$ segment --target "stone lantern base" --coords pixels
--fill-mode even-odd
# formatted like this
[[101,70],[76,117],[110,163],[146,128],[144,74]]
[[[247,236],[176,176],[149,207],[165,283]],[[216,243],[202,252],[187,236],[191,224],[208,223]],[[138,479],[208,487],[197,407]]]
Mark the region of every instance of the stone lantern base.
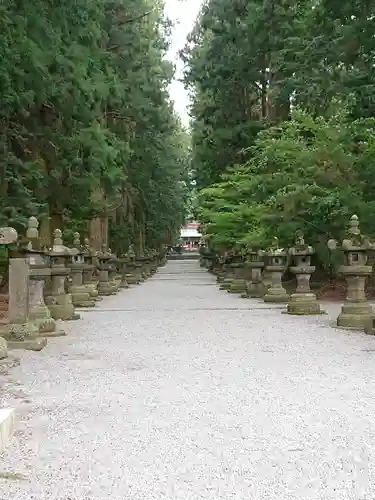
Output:
[[99,296],[107,296],[112,295],[115,293],[113,287],[109,281],[98,282],[98,288],[97,286]]
[[289,295],[284,288],[281,281],[285,268],[281,266],[270,266],[265,269],[265,273],[266,280],[270,279],[270,283],[267,287],[267,281],[263,280],[263,284],[266,288],[265,293],[263,297],[264,302],[269,303],[287,303],[289,299]]
[[269,288],[268,288],[267,292],[263,297],[264,302],[269,303],[287,303],[289,299],[289,297],[286,291],[283,287],[279,288],[275,288],[271,287]]
[[225,277],[225,272],[224,270],[220,270],[217,274],[216,280],[218,283],[222,283],[224,281]]
[[45,347],[48,339],[39,337],[39,331],[36,325],[30,322],[22,324],[9,324],[1,327],[0,336],[4,338],[9,349],[21,349],[39,351]]
[[91,283],[84,283],[83,287],[84,287],[85,292],[87,292],[90,296],[91,299],[98,301],[99,300],[103,300],[101,299],[103,298],[98,296],[97,284]]
[[228,290],[229,293],[234,293],[245,294],[247,291],[246,282],[244,278],[234,278]]
[[74,306],[72,302],[71,294],[62,294],[55,296],[50,296],[46,297],[45,301],[51,313],[51,315],[55,320],[58,319],[69,321],[70,320],[76,320],[80,319],[80,314],[75,313]]
[[223,290],[229,290],[229,289],[231,286],[234,278],[233,277],[233,276],[230,277],[226,276],[223,280],[220,285],[220,289]]
[[96,302],[94,298],[91,297],[87,290],[85,286],[84,285],[82,286],[72,286],[70,287],[70,291],[72,298],[72,302],[75,307],[94,307]]
[[248,297],[253,298],[263,298],[265,294],[266,289],[262,281],[258,281],[260,282],[250,282],[248,286]]
[[311,315],[324,314],[324,311],[321,310],[320,305],[317,301],[314,293],[310,292],[311,293],[295,293],[290,296],[288,302],[287,309],[287,313],[293,315]]
[[139,279],[135,274],[129,273],[127,274],[126,275],[126,280],[129,285],[135,285],[139,284]]
[[37,327],[40,334],[44,337],[54,337],[65,336],[66,332],[58,327],[55,320],[52,317],[50,311],[47,306],[40,305],[39,307],[34,307],[29,313],[29,320],[33,322]]
[[367,328],[369,324],[372,324],[373,320],[373,311],[371,306],[366,299],[362,302],[350,302],[348,301],[343,304],[341,312],[337,319],[337,326],[341,328],[357,330],[363,330]]

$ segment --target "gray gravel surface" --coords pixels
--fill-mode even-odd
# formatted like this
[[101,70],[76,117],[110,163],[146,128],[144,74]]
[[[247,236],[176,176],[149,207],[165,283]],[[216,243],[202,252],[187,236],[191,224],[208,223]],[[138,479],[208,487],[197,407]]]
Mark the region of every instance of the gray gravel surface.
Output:
[[1,403],[17,408],[19,423],[15,438],[0,459],[0,498],[16,500],[30,499],[83,500],[198,500],[371,499],[375,498],[374,465],[375,443],[375,339],[358,332],[349,333],[330,326],[340,307],[325,305],[329,315],[303,318],[283,315],[278,307],[266,305],[259,301],[242,299],[218,290],[214,278],[190,261],[173,261],[148,282],[103,300],[96,309],[82,313],[83,319],[66,325],[68,337],[49,340],[48,346],[40,353],[20,352],[21,364],[0,377]]

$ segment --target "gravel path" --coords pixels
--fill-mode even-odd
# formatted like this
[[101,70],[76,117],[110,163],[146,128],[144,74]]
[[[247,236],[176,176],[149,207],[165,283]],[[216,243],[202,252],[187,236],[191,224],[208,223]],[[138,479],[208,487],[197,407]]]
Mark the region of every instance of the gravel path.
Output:
[[0,459],[0,499],[71,500],[196,500],[375,499],[375,338],[359,333],[349,333],[329,327],[339,308],[330,305],[328,316],[300,318],[281,314],[280,309],[218,291],[214,278],[200,269],[195,261],[173,261],[143,285],[103,300],[97,310],[83,313],[83,320],[67,324],[68,337],[51,340],[42,353],[20,352],[21,364],[0,379],[2,403],[16,406],[20,422],[16,437]]

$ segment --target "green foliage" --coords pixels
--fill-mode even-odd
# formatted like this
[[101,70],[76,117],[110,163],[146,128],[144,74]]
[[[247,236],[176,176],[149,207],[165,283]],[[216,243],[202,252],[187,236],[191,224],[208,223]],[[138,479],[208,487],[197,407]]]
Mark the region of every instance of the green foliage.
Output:
[[133,237],[137,231],[143,234],[143,245],[160,244],[166,233],[176,231],[184,217],[186,194],[182,184],[188,168],[188,143],[181,125],[175,115],[169,99],[167,89],[173,75],[171,64],[165,59],[170,24],[163,14],[163,1],[141,0],[67,0],[58,4],[37,0],[15,2],[5,0],[0,7],[0,61],[1,65],[0,84],[2,103],[0,110],[0,223],[22,227],[30,215],[47,216],[61,221],[69,234],[77,228],[87,233],[87,220],[96,216],[109,216],[113,219],[110,224],[118,233],[114,243],[120,247],[121,238]]
[[362,231],[374,234],[375,188],[373,168],[375,130],[373,97],[375,88],[373,20],[369,3],[331,0],[298,2],[294,0],[271,1],[265,0],[207,0],[182,55],[186,65],[185,83],[192,96],[192,168],[195,172],[198,189],[199,213],[206,233],[212,243],[220,248],[230,248],[237,244],[247,244],[254,247],[266,247],[274,236],[278,236],[282,245],[291,245],[296,229],[302,229],[310,243],[315,244],[323,262],[328,263],[326,242],[329,237],[341,238],[351,215],[355,213],[360,217]]

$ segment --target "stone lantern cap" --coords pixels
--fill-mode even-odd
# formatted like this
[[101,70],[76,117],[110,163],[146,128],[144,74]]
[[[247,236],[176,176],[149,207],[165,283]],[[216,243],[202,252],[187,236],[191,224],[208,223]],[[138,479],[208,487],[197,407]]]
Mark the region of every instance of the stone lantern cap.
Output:
[[109,260],[108,260],[111,265],[115,265],[118,261],[117,255],[113,253],[112,252],[110,247],[108,250],[109,258]]
[[108,251],[106,243],[102,245],[102,249],[101,251],[97,253],[97,257],[101,260],[104,260],[109,261],[111,258],[111,253]]
[[251,267],[256,268],[260,268],[264,267],[264,262],[263,258],[265,254],[265,252],[264,251],[260,249],[256,250],[254,249],[248,248],[247,252],[246,265],[251,268]]
[[66,258],[70,256],[70,250],[64,245],[62,237],[62,231],[59,229],[55,229],[53,235],[54,233],[53,245],[49,252],[49,256],[51,260],[51,276],[67,276],[70,272],[70,268],[66,267]]
[[295,245],[289,249],[289,254],[292,256],[310,256],[314,255],[315,251],[313,247],[305,243],[304,237],[303,233],[299,231],[296,235],[295,241]]
[[305,243],[303,232],[299,231],[296,234],[295,243],[294,247],[289,248],[289,254],[292,258],[293,265],[290,267],[290,271],[298,276],[301,275],[311,275],[315,271],[316,267],[311,265],[311,257],[315,252],[313,247]]
[[18,238],[18,234],[16,230],[12,227],[1,227],[0,230],[0,245],[10,245],[17,242]]
[[81,249],[82,253],[84,256],[85,257],[95,258],[97,256],[97,252],[92,248],[91,249],[89,238],[85,238],[84,241],[84,243]]
[[70,249],[70,255],[74,257],[83,255],[83,251],[80,240],[80,235],[78,232],[74,232],[73,235],[73,245]]
[[350,220],[348,229],[347,230],[347,238],[344,238],[340,246],[336,240],[332,239],[327,242],[328,248],[332,251],[337,249],[343,251],[346,259],[346,265],[339,266],[339,273],[346,275],[354,275],[361,276],[370,275],[372,272],[372,266],[367,266],[368,251],[374,248],[374,244],[369,241],[369,239],[361,234],[359,226],[359,220],[357,216],[353,215]]
[[268,257],[282,257],[286,258],[288,255],[286,250],[282,248],[279,248],[279,241],[277,237],[274,237],[272,243],[268,249],[264,252],[264,255]]
[[74,232],[73,235],[73,245],[70,249],[70,254],[71,260],[70,267],[75,270],[79,270],[85,267],[84,257],[83,253],[83,249],[81,245],[80,236],[79,232]]
[[62,231],[59,229],[55,229],[53,235],[54,233],[53,245],[48,254],[52,257],[67,257],[71,255],[69,248],[64,245],[62,237]]
[[35,277],[50,276],[50,270],[47,252],[41,248],[39,237],[39,220],[35,217],[30,217],[28,220],[28,225],[26,233],[26,240],[25,238],[26,245],[22,247],[22,252],[27,259],[28,259],[30,276]]
[[374,248],[374,244],[370,242],[368,238],[361,234],[359,223],[359,219],[357,215],[353,215],[349,222],[349,226],[347,230],[347,236],[349,237],[343,239],[341,246],[334,239],[330,239],[327,244],[328,248],[332,251],[337,249],[341,249],[345,252],[355,251],[356,252],[364,252]]

